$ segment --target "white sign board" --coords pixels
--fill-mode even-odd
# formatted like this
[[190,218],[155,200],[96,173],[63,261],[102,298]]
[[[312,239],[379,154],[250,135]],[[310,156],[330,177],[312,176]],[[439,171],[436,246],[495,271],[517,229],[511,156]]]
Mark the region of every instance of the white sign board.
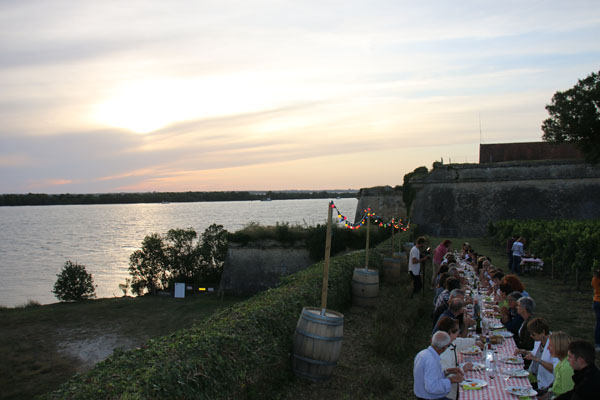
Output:
[[177,298],[185,298],[185,283],[175,283],[175,290],[174,297]]

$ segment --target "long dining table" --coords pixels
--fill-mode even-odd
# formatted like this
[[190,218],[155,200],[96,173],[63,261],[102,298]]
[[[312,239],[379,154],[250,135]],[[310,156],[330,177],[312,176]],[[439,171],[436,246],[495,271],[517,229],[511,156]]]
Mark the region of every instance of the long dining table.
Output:
[[[476,363],[481,367],[465,373],[465,382],[472,382],[476,380],[485,381],[485,386],[474,389],[463,383],[459,384],[459,399],[464,400],[499,400],[536,399],[535,395],[530,397],[510,393],[509,388],[520,388],[532,390],[528,377],[515,377],[515,372],[520,371],[523,375],[524,363],[521,357],[513,355],[516,347],[513,337],[503,329],[501,321],[494,317],[493,300],[487,296],[473,294],[477,299],[481,309],[481,314],[484,319],[484,331],[493,336],[503,335],[502,342],[491,345],[495,361],[486,363],[485,357],[486,351],[480,351],[475,354],[471,351],[459,352],[457,356],[459,365],[468,362]],[[461,269],[467,272],[471,281],[477,278],[468,265],[463,264]],[[479,339],[485,343],[485,336],[480,335]],[[474,336],[475,332],[470,331],[469,335]],[[474,312],[471,308],[469,312]]]

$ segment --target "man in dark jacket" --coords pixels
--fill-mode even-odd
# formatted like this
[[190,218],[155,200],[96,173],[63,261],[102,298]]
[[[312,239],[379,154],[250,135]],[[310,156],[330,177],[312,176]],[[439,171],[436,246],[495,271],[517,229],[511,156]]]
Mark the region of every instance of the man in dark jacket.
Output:
[[528,350],[532,350],[534,346],[534,341],[529,332],[527,328],[527,324],[533,319],[534,315],[535,307],[535,303],[532,298],[528,297],[521,297],[517,302],[517,313],[522,317],[524,321],[519,329],[518,334],[515,338],[516,345],[519,349]]
[[568,350],[568,360],[574,371],[573,379],[574,383],[574,388],[568,392],[564,393],[556,398],[558,400],[583,400],[587,399],[596,400],[600,397],[600,371],[595,365],[595,349],[592,344],[581,340],[577,340],[570,343]]

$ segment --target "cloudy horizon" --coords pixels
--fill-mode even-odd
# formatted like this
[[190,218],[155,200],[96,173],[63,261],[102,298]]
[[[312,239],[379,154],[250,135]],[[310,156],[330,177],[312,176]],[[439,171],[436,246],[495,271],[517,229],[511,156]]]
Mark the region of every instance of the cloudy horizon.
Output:
[[78,193],[162,191],[262,190],[354,188],[401,184],[404,175],[421,165],[429,167],[435,161],[478,162],[479,143],[540,141],[547,105],[556,91],[567,89],[600,68],[600,1],[505,1],[424,2],[419,4],[403,1],[252,1],[243,3],[227,1],[126,2],[102,1],[24,0],[0,2],[0,193]]

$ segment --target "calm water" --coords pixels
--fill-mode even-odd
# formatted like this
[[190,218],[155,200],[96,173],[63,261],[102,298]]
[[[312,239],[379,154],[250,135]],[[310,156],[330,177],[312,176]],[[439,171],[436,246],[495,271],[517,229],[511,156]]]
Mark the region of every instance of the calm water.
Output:
[[[152,204],[0,207],[0,304],[6,306],[21,305],[32,299],[43,304],[57,302],[51,291],[58,274],[66,260],[82,263],[93,276],[98,297],[110,297],[123,295],[117,285],[129,277],[127,269],[129,256],[140,247],[145,236],[154,233],[166,233],[169,229],[193,227],[199,235],[212,223],[222,224],[229,232],[239,230],[251,222],[257,222],[263,225],[273,225],[277,222],[287,222],[291,224],[312,225],[326,222],[328,199],[311,200],[287,200],[264,202],[259,201]],[[342,213],[353,220],[358,199],[336,199],[335,204]]]

